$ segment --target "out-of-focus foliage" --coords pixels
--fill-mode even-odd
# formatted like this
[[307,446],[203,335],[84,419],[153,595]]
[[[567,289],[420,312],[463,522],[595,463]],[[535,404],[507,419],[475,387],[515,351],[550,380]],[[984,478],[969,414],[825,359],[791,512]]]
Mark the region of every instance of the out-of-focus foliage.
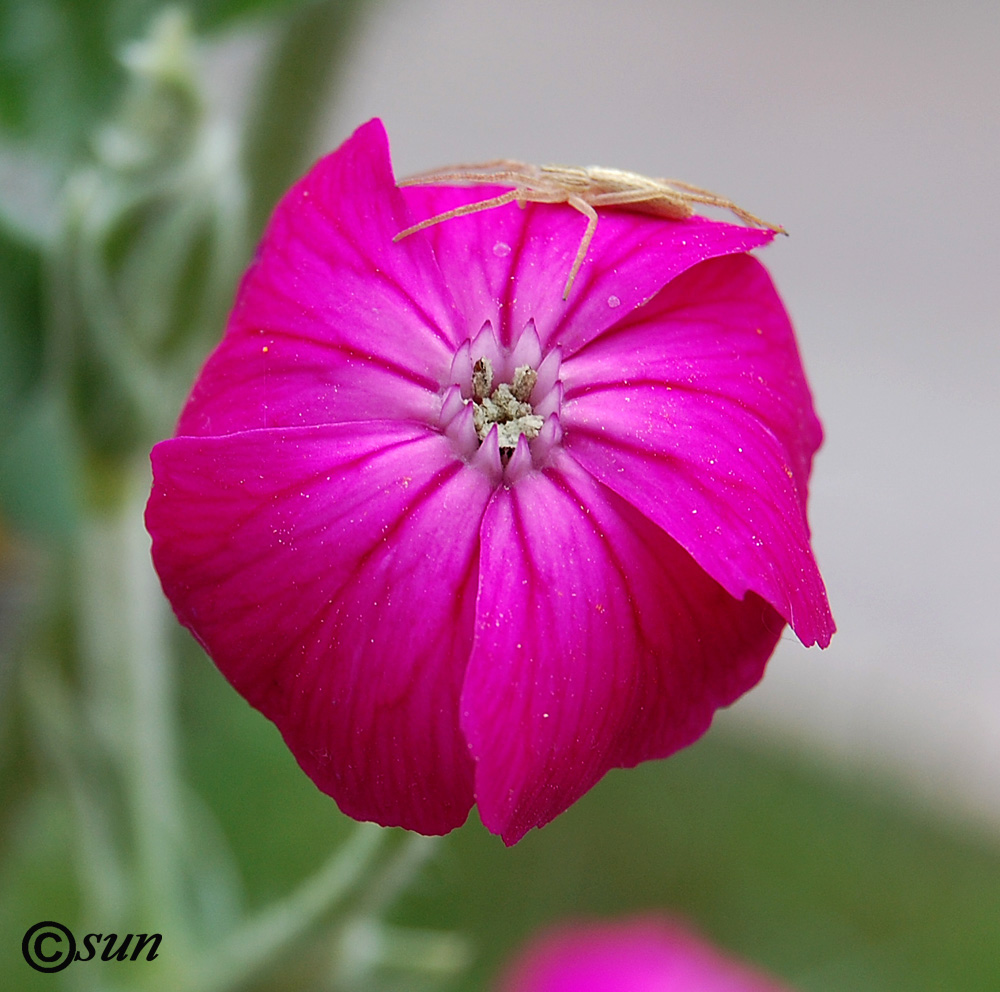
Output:
[[[393,917],[400,923],[458,929],[470,937],[477,952],[475,967],[448,990],[481,992],[504,959],[540,928],[560,919],[631,914],[650,908],[675,910],[717,943],[781,976],[801,992],[994,992],[1000,988],[1000,847],[986,835],[913,809],[880,777],[838,772],[780,747],[712,731],[702,742],[670,759],[611,774],[565,815],[508,850],[474,821],[453,834]],[[274,728],[235,697],[212,667],[189,666],[186,681],[191,762],[200,790],[217,798],[215,808],[243,863],[259,866],[248,896],[259,900],[308,867],[310,856],[337,825],[330,805],[297,770]],[[234,748],[243,758],[229,762],[205,759]],[[259,811],[252,824],[240,812],[248,807]]]
[[43,337],[43,257],[40,249],[18,233],[0,225],[0,422],[0,503],[13,526],[30,532],[67,535],[74,521],[74,455],[58,402],[43,387],[45,344]]
[[69,173],[53,270],[52,370],[66,389],[72,414],[90,451],[106,461],[126,458],[170,432],[184,390],[218,336],[246,250],[244,186],[233,129],[206,119],[197,73],[196,46],[188,17],[176,9],[158,14],[148,37],[125,46],[121,60],[129,68],[128,84],[112,118],[96,131],[92,159]]
[[[470,973],[441,987],[449,992],[482,992],[507,958],[540,928],[562,919],[612,917],[656,908],[677,912],[721,946],[776,973],[801,992],[995,992],[1000,986],[1000,945],[997,941],[996,893],[1000,891],[1000,848],[973,832],[910,809],[879,780],[844,776],[783,750],[713,732],[699,744],[668,761],[613,774],[561,818],[509,850],[473,821],[452,835],[392,916],[401,925],[455,928],[471,937],[477,955]],[[190,650],[181,670],[185,754],[196,791],[212,798],[213,809],[245,872],[248,902],[262,905],[308,874],[321,854],[344,837],[350,825],[299,770],[273,727],[235,695],[214,668]],[[22,833],[49,821],[49,853],[7,864],[0,887],[20,893],[29,915],[72,907],[71,878],[55,884],[48,859],[57,857],[56,830],[72,830],[36,812],[19,824]],[[259,990],[287,992],[316,986],[316,969],[328,947],[320,939],[286,960]],[[16,946],[0,946],[0,972],[16,963]],[[24,989],[47,988],[41,976],[27,976]],[[409,982],[386,987],[411,991],[421,987]]]
[[[77,518],[79,497],[107,485],[109,471],[169,433],[190,381],[221,332],[236,281],[250,254],[253,239],[276,198],[315,152],[310,143],[332,78],[362,0],[210,0],[185,7],[142,0],[0,0],[0,176],[7,177],[0,192],[0,390],[0,518],[16,529],[67,539]],[[208,120],[198,78],[198,42],[206,33],[247,21],[275,27],[271,52],[262,65],[244,135],[237,122]]]
[[[41,256],[38,249],[13,232],[0,227],[0,394],[11,398],[23,395],[31,389],[39,378],[42,367],[42,342],[38,330],[41,325]],[[10,409],[0,407],[0,431],[9,426]]]
[[[175,755],[174,628],[151,566],[142,521],[150,445],[169,434],[192,377],[222,332],[235,284],[252,251],[246,206],[264,199],[259,187],[289,184],[313,148],[314,129],[350,19],[363,0],[221,2],[182,6],[108,0],[0,2],[0,550],[0,930],[21,934],[33,917],[99,921],[97,930],[162,930],[175,949],[128,979],[136,988],[205,991],[244,988],[307,933],[346,919],[346,904],[390,834],[361,825],[341,847],[328,840],[316,854],[310,881],[250,916],[243,912],[240,882],[211,813],[191,791]],[[210,117],[200,65],[204,32],[253,15],[274,44],[258,69],[254,105],[274,118],[270,129]],[[26,988],[39,977],[19,957],[19,940],[0,949],[0,973]],[[104,989],[109,977],[91,969],[70,986]],[[255,147],[264,138],[281,143],[281,155],[270,159]],[[13,614],[29,598],[34,629]]]
[[[109,114],[126,76],[115,58],[122,45],[142,35],[155,12],[164,6],[156,0],[1,0],[0,5],[0,127],[11,137],[32,143],[65,166],[86,148],[87,136],[94,124]],[[188,5],[198,33],[219,31],[248,18],[288,12],[304,5],[302,0],[198,0]]]

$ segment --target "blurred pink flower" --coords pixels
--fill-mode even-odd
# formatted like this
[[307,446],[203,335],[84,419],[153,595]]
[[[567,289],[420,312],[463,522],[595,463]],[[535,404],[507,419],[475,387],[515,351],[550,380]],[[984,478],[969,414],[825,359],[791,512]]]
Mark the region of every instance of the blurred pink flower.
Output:
[[153,449],[154,484],[146,515],[155,564],[174,610],[237,689],[276,724],[305,772],[351,816],[438,834],[462,824],[474,802],[486,826],[510,844],[566,809],[610,769],[668,755],[702,735],[716,711],[756,684],[786,621],[805,644],[827,644],[834,628],[810,544],[805,508],[811,458],[822,439],[787,316],[764,268],[745,252],[771,240],[772,233],[695,218],[675,222],[606,210],[568,303],[561,292],[585,220],[566,205],[508,206],[448,221],[393,244],[393,235],[416,221],[496,190],[395,186],[381,122],[371,121],[311,170],[281,201],[241,287],[223,340],[198,378],[173,438]]
[[786,987],[726,956],[672,920],[655,917],[640,918],[608,923],[588,923],[562,929],[543,936],[524,953],[499,985],[500,992],[789,992]]

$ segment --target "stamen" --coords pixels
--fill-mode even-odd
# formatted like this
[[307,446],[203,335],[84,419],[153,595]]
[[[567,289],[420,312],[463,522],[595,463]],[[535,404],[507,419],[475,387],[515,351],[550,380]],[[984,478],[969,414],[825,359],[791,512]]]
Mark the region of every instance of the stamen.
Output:
[[529,440],[538,436],[544,422],[543,418],[535,414],[528,402],[537,380],[537,372],[528,365],[520,366],[515,370],[512,383],[500,383],[494,390],[492,362],[484,356],[477,360],[473,367],[472,384],[473,422],[480,442],[484,441],[492,428],[496,425],[498,445],[503,456],[509,456],[515,449],[521,436]]
[[515,369],[514,379],[511,387],[511,391],[516,398],[524,403],[529,403],[530,397],[533,389],[537,381],[538,375],[536,371],[529,366],[525,365]]
[[493,373],[492,364],[489,359],[484,356],[477,360],[473,368],[472,381],[473,399],[480,403],[489,397],[492,391]]

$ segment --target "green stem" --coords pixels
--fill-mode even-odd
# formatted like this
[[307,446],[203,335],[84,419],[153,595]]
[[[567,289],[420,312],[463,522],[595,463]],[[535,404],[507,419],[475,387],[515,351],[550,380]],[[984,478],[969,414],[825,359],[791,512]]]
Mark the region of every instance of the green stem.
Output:
[[363,0],[322,0],[293,13],[276,45],[245,133],[245,166],[250,194],[249,212],[250,232],[256,241],[277,200],[308,165],[316,150],[314,146],[317,129],[327,111],[331,86],[338,74],[355,19]]
[[166,612],[160,587],[149,558],[149,540],[143,527],[143,506],[149,487],[148,468],[134,467],[118,479],[119,497],[103,507],[90,507],[84,523],[77,580],[81,646],[92,724],[102,735],[123,777],[134,839],[136,911],[139,919],[161,926],[177,923],[182,915],[177,854],[180,842],[179,795],[173,727],[174,698]]
[[76,848],[75,864],[82,901],[82,917],[109,921],[121,918],[128,912],[129,880],[116,838],[115,826],[100,754],[96,755],[86,732],[82,729],[78,701],[47,655],[28,656],[22,671],[24,691],[33,730],[43,752],[60,777],[75,816],[74,837]]
[[364,877],[391,831],[366,823],[356,825],[352,835],[316,874],[291,895],[267,908],[246,923],[219,947],[212,949],[201,974],[191,988],[199,992],[230,992],[260,973],[349,894]]
[[126,642],[129,646],[126,660],[131,674],[132,695],[131,734],[134,745],[131,765],[138,862],[148,903],[143,906],[144,918],[152,921],[166,904],[182,913],[177,855],[181,832],[179,820],[180,795],[173,721],[176,709],[172,666],[165,601],[150,559],[150,541],[143,525],[143,510],[149,489],[148,470],[131,478],[122,525],[124,575],[127,599]]
[[403,844],[367,887],[358,908],[358,915],[374,919],[381,918],[398,898],[414,881],[421,870],[440,848],[443,838],[436,836],[428,836],[412,833],[407,835]]
[[467,967],[471,959],[471,950],[465,938],[453,933],[397,927],[383,921],[391,906],[414,881],[427,862],[439,848],[443,838],[409,834],[401,846],[371,880],[358,902],[356,912],[344,922],[331,961],[331,972],[339,989],[368,988],[373,976],[382,968],[438,976],[453,976]]

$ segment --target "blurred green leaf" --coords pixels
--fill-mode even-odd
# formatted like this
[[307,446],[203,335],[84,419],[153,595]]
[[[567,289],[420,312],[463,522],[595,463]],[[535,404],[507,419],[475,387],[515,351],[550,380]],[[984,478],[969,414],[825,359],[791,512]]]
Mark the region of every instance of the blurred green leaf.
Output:
[[47,782],[29,799],[20,803],[12,816],[12,822],[5,835],[6,847],[0,860],[0,928],[5,936],[0,943],[0,973],[4,978],[6,988],[15,988],[22,992],[49,992],[59,987],[52,975],[36,972],[25,963],[21,954],[21,938],[29,926],[43,920],[76,921],[80,906],[72,857],[76,838],[71,809]]
[[71,432],[58,400],[43,384],[44,348],[43,260],[41,250],[0,225],[0,396],[4,397],[0,410],[0,513],[17,528],[60,538],[69,534],[75,519],[74,453]]
[[317,150],[313,145],[317,128],[326,111],[331,86],[342,67],[342,59],[360,11],[368,0],[322,0],[305,6],[288,18],[274,48],[270,62],[263,72],[257,99],[247,125],[244,157],[250,198],[249,211],[250,232],[254,238],[258,236],[278,199],[312,162]]
[[17,404],[37,383],[41,374],[43,358],[43,342],[42,259],[41,250],[0,224],[0,396],[5,398],[0,410],[0,438],[6,433],[17,416]]
[[37,389],[18,408],[17,424],[0,439],[0,511],[19,530],[60,540],[70,537],[77,522],[80,492],[80,468],[74,433],[59,397],[49,390]]
[[137,0],[128,4],[106,0],[34,0],[30,3],[2,0],[0,10],[0,124],[18,138],[41,146],[43,151],[65,162],[82,150],[87,131],[105,111],[121,83],[122,71],[113,57],[119,45],[140,31],[154,4],[148,0]]
[[[117,56],[124,44],[144,35],[155,12],[171,5],[147,0],[0,0],[0,129],[15,138],[31,143],[66,165],[81,154],[94,124],[108,116],[125,77]],[[300,6],[316,6],[316,0],[196,0],[192,3],[173,5],[190,9],[197,32],[216,32],[237,21],[287,13]]]
[[243,19],[286,14],[297,8],[323,6],[341,6],[346,0],[198,0],[191,8],[197,24],[207,30],[213,30]]

